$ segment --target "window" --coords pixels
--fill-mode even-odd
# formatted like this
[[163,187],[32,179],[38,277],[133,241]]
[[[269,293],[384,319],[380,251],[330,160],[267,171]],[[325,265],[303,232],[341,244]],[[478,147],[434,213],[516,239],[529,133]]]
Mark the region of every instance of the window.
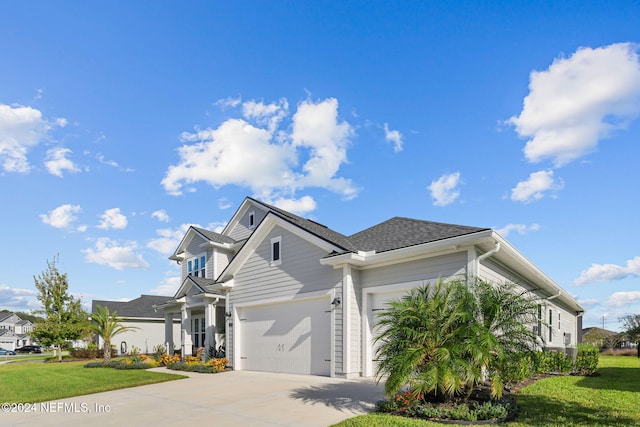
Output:
[[561,327],[561,313],[558,313],[558,328],[560,331]]
[[549,335],[549,342],[552,342],[552,336],[553,330],[552,326],[553,322],[553,312],[550,308],[549,313],[549,331],[548,329]]
[[280,265],[282,261],[281,252],[281,236],[279,236],[271,239],[271,261],[270,265],[275,266]]
[[206,330],[205,319],[202,317],[194,317],[192,320],[192,332],[193,344],[196,349],[204,346],[205,338],[205,328]]
[[542,337],[542,321],[543,317],[542,312],[542,305],[538,304],[537,308],[538,310],[538,315],[537,332],[538,336]]
[[249,213],[249,228],[251,229],[255,228],[255,211],[254,213],[253,211]]
[[193,276],[205,278],[206,276],[206,255],[200,255],[195,257],[188,260],[188,275],[193,275]]

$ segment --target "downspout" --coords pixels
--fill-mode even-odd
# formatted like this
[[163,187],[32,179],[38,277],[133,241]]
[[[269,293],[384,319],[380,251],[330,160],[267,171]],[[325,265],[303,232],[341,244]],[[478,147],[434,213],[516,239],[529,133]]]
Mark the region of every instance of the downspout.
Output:
[[480,265],[481,261],[493,255],[499,251],[500,249],[500,242],[496,242],[496,244],[494,248],[483,254],[477,257],[476,262],[476,270],[475,274],[479,276],[480,270]]

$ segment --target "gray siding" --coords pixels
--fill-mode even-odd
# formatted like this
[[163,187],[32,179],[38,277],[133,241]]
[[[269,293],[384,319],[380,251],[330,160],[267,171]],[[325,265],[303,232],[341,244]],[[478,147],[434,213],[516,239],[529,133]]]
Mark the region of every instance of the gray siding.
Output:
[[359,287],[361,272],[352,268],[352,277],[354,285],[351,297],[352,304],[350,313],[351,319],[351,340],[350,344],[351,356],[351,372],[361,372],[362,368],[361,364],[362,358],[362,321],[361,317],[362,301],[362,293],[360,285]]
[[[324,266],[318,261],[327,253],[320,248],[279,227],[275,227],[258,246],[235,275],[234,280],[234,288],[230,296],[232,303],[241,303],[273,298],[284,298],[297,294],[331,289],[341,282],[341,270],[335,270],[330,266]],[[281,235],[281,255],[282,263],[275,267],[270,266],[271,250],[270,239]]]
[[[238,223],[229,233],[229,237],[230,237],[237,241],[245,239],[249,237],[257,226],[264,218],[266,216],[267,212],[261,209],[252,207],[241,217]],[[254,212],[254,227],[250,227],[249,217],[251,212]]]
[[467,259],[467,251],[452,254],[416,260],[388,266],[362,270],[361,275],[361,288],[367,288],[391,284],[414,281],[434,282],[440,277],[447,277],[461,275],[466,275]]
[[[541,334],[547,346],[558,348],[564,347],[564,338],[565,334],[571,334],[571,342],[570,346],[575,346],[577,342],[577,322],[576,315],[556,299],[546,301],[547,295],[541,295],[541,302],[543,305],[543,321],[549,323],[549,310],[552,310],[553,318],[551,323],[552,333],[552,340],[549,342],[549,330],[548,326],[544,327]],[[480,267],[480,277],[488,281],[495,283],[512,282],[527,290],[535,289],[533,285],[503,266],[490,260],[485,260]]]

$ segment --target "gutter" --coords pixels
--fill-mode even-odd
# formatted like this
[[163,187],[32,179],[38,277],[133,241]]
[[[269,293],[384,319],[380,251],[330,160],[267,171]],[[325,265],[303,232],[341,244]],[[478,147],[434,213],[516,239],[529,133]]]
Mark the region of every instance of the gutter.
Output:
[[496,241],[494,248],[476,258],[476,274],[479,274],[480,270],[480,265],[481,261],[495,254],[500,250],[501,246],[499,241]]

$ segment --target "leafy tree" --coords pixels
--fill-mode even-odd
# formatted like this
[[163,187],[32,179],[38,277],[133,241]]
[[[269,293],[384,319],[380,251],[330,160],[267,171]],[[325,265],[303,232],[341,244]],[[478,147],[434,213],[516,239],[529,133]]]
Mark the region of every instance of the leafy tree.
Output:
[[532,298],[519,293],[514,284],[492,285],[477,278],[469,281],[453,280],[444,283],[441,279],[433,286],[424,286],[413,290],[400,300],[389,303],[389,308],[379,315],[380,334],[377,339],[380,344],[377,351],[379,379],[386,375],[385,391],[390,396],[407,384],[414,394],[428,394],[448,399],[465,391],[469,394],[484,378],[489,378],[492,386],[491,390],[493,397],[500,397],[506,384],[510,381],[521,378],[527,370],[530,358],[526,356],[537,349],[537,337],[530,325],[537,323],[537,302]]
[[47,261],[47,269],[39,275],[34,277],[35,285],[39,293],[37,297],[43,308],[34,312],[45,318],[35,326],[31,334],[40,344],[47,346],[56,346],[58,355],[58,360],[62,362],[62,346],[67,342],[81,338],[87,330],[87,314],[82,308],[80,299],[74,297],[67,292],[69,286],[66,273],[61,273],[57,268],[57,256],[52,262]]
[[623,324],[624,331],[630,341],[635,341],[637,344],[638,357],[640,358],[640,314],[628,314],[623,316],[619,319]]
[[104,343],[103,347],[104,363],[107,364],[111,361],[111,341],[115,336],[128,331],[139,329],[139,328],[131,326],[126,326],[121,324],[121,319],[117,318],[117,311],[110,313],[108,307],[98,305],[96,308],[96,312],[91,315],[91,330],[103,338]]

